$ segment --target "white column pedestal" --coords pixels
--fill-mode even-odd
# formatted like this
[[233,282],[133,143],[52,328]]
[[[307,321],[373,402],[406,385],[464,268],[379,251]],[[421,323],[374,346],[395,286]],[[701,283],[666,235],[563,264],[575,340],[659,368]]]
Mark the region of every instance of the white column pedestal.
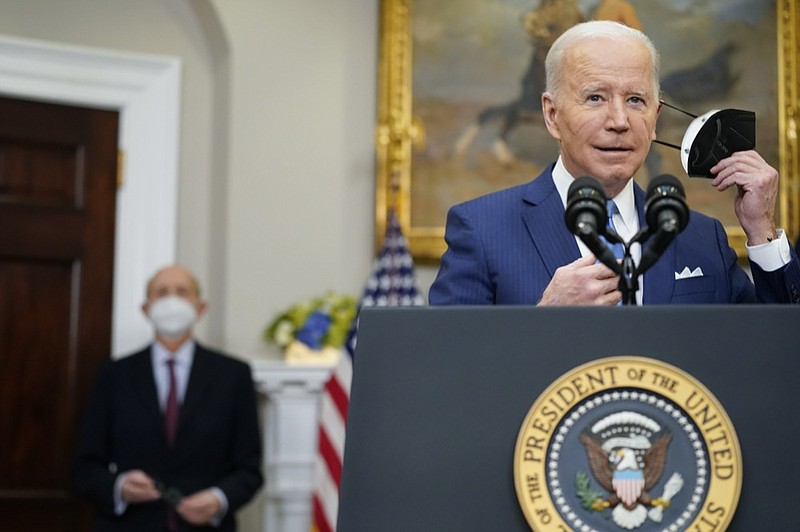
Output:
[[264,472],[265,476],[264,495],[263,532],[309,532],[312,510],[311,501],[314,466],[317,454],[318,431],[318,412],[321,394],[332,370],[330,366],[289,365],[282,361],[252,361],[253,375],[258,390],[263,400],[262,419],[264,446]]

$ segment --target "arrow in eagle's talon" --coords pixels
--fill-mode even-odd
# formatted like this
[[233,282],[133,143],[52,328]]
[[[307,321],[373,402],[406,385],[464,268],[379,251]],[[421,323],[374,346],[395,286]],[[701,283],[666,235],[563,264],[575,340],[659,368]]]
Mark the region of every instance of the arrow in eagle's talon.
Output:
[[659,507],[663,509],[666,509],[670,504],[670,500],[667,499],[657,498],[653,500],[652,500],[650,504],[655,507]]
[[648,513],[649,518],[656,522],[661,522],[663,515],[663,509],[666,509],[669,505],[672,497],[673,497],[683,488],[683,479],[681,475],[676,472],[670,478],[666,484],[662,496],[651,502],[653,506]]

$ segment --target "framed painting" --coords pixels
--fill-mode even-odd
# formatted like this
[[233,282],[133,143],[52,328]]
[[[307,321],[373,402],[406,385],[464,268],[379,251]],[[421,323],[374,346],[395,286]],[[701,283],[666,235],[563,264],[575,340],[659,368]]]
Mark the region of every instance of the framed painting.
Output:
[[[662,100],[697,116],[714,109],[735,108],[757,112],[756,148],[781,175],[777,220],[793,240],[800,231],[800,152],[797,127],[800,84],[800,10],[794,0],[740,0],[735,3],[692,0],[448,0],[381,0],[376,193],[376,247],[381,245],[388,207],[394,208],[407,237],[412,255],[421,262],[436,262],[445,249],[444,226],[447,210],[456,203],[533,179],[558,156],[557,142],[548,135],[541,115],[540,96],[543,89],[543,58],[549,45],[561,31],[580,20],[609,17],[641,28],[656,44],[662,59]],[[688,178],[681,167],[679,151],[655,143],[636,180],[645,187],[649,178],[666,172],[679,177],[685,186],[690,207],[720,219],[740,257],[744,255],[744,235],[733,212],[733,191],[718,193],[702,178]],[[658,139],[678,145],[692,118],[664,106],[657,125]]]

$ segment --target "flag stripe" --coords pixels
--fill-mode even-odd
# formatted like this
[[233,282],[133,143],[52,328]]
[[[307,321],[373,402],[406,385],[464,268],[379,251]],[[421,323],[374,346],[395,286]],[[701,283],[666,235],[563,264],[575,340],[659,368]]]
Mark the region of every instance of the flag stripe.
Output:
[[[347,410],[349,402],[349,393],[345,391],[345,387],[349,390],[350,386],[349,382],[344,383],[340,382],[338,375],[334,375],[334,378],[329,379],[325,387],[326,394],[335,406],[342,419],[346,421],[347,415]],[[348,355],[344,354],[341,357],[348,359],[340,362],[337,366],[341,366],[350,363]]]
[[337,454],[336,450],[328,437],[327,433],[322,428],[319,432],[319,455],[323,461],[332,481],[333,481],[339,489],[342,467],[342,463],[340,459],[341,455]]
[[349,398],[353,367],[352,369],[352,350],[348,344],[333,371],[333,376],[340,384],[344,393]]
[[326,528],[329,530],[335,530],[338,510],[338,486],[331,477],[330,473],[321,457],[318,456],[317,461],[315,484],[314,503],[319,510],[314,519],[319,519],[324,523],[319,525],[322,528]]
[[334,529],[329,524],[320,500],[315,497],[312,503],[313,505],[313,510],[314,522],[311,528],[313,532],[332,532]]
[[321,399],[319,416],[320,428],[326,432],[326,435],[339,456],[343,456],[343,446],[345,435],[345,421],[341,416],[338,409],[334,406],[330,397],[324,394]]

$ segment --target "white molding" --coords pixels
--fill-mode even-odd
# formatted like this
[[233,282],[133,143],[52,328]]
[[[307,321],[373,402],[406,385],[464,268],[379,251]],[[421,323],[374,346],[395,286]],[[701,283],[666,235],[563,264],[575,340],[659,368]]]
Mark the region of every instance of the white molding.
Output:
[[124,53],[93,48],[0,36],[0,93],[11,97],[118,110],[120,114],[119,146],[123,151],[123,185],[119,191],[117,200],[112,351],[115,357],[139,347],[152,337],[151,329],[139,311],[147,278],[155,268],[175,261],[176,249],[180,92],[181,61],[175,57]]

